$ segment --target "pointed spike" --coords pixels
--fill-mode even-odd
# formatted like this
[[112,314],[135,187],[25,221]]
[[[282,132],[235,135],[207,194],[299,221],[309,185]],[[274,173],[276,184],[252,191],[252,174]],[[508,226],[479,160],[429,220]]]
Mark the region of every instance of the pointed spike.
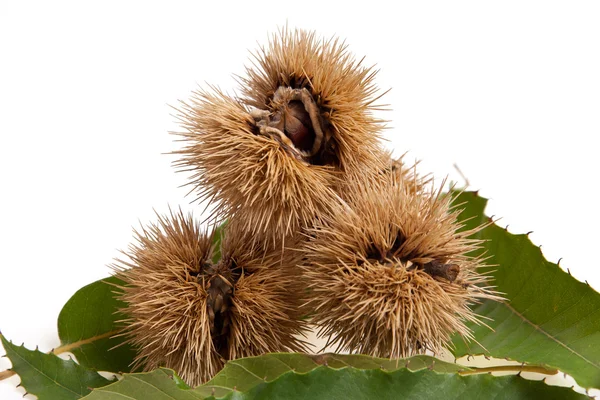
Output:
[[562,261],[562,257],[558,259],[560,260],[557,261],[557,265],[560,266],[560,262]]
[[530,231],[526,233],[526,236],[528,236],[534,232],[532,231]]
[[567,271],[570,276],[572,276],[572,275],[569,268],[567,268]]
[[585,283],[589,286],[590,286],[589,282],[586,280],[585,279]]
[[38,351],[39,351],[39,347],[37,344],[35,350]]

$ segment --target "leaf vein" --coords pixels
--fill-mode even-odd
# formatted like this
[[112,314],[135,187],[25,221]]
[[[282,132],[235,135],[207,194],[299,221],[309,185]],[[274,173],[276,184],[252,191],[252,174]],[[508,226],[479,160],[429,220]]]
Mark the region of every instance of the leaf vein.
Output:
[[170,398],[174,400],[176,400],[176,398],[170,395],[163,390],[157,387],[157,386],[150,383],[133,375],[130,375],[130,377],[147,385],[157,390],[157,391],[162,393]]
[[65,386],[60,383],[55,379],[52,378],[41,370],[33,365],[19,354],[15,351],[14,354],[27,364],[41,375],[56,383],[59,386],[77,395],[81,395],[81,393],[79,393]]
[[600,369],[600,365],[599,365],[588,359],[581,354],[576,351],[568,346],[567,344],[562,342],[538,326],[534,324],[508,304],[506,302],[504,305],[512,312],[520,318],[521,320],[530,325],[535,329],[550,339],[566,349],[591,365],[599,369]]
[[229,362],[232,364],[237,366],[241,368],[258,379],[258,380],[262,381],[263,379],[251,371],[247,368],[242,365],[237,363],[238,362]]

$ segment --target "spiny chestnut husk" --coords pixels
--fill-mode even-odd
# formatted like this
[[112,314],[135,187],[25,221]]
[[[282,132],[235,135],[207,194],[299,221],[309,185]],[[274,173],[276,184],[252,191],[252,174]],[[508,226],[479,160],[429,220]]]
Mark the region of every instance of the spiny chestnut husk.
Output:
[[269,45],[255,54],[253,66],[246,69],[247,77],[242,79],[243,102],[257,110],[261,110],[269,118],[258,121],[269,127],[274,127],[291,139],[298,152],[310,163],[316,165],[332,165],[346,172],[361,172],[365,166],[376,164],[380,149],[380,137],[383,121],[373,116],[372,112],[379,107],[373,103],[379,99],[378,89],[374,82],[376,71],[357,62],[347,50],[347,46],[337,38],[327,40],[317,37],[314,32],[299,30],[291,31],[285,28],[271,38]]
[[[423,192],[427,185],[431,185],[433,178],[429,175],[422,176],[418,174],[417,169],[419,161],[409,164],[404,160],[406,153],[397,158],[392,156],[392,152],[386,151],[381,155],[386,167],[373,177],[364,176],[359,179],[364,180],[375,180],[381,182],[376,184],[387,185],[391,179],[398,184],[405,185],[405,189],[412,193]],[[349,195],[349,201],[352,201],[353,188],[357,185],[356,180],[346,182],[346,187],[341,192],[342,197],[346,197],[345,194]]]
[[267,232],[274,238],[292,234],[300,228],[310,225],[316,216],[327,212],[336,199],[340,184],[351,176],[364,174],[384,168],[379,136],[383,122],[372,115],[377,90],[374,84],[375,71],[355,61],[338,40],[321,41],[312,33],[285,30],[274,36],[268,47],[255,54],[255,68],[247,68],[247,77],[240,79],[242,97],[234,100],[218,90],[195,92],[190,102],[182,102],[180,118],[184,132],[179,134],[185,144],[181,150],[173,152],[180,156],[174,165],[181,170],[192,171],[191,182],[200,198],[218,202],[217,215],[223,217],[235,215],[245,229],[257,233]]
[[235,217],[246,231],[262,235],[266,232],[275,240],[280,237],[293,235],[299,227],[309,223],[318,214],[326,211],[336,196],[331,186],[335,176],[333,167],[311,165],[298,159],[280,138],[261,134],[259,129],[246,106],[216,90],[212,93],[202,91],[196,92],[190,104],[185,104],[182,113],[182,125],[188,132],[181,134],[187,144],[185,148],[177,152],[181,157],[176,163],[181,169],[193,171],[191,183],[201,199],[208,199],[220,203],[215,212],[215,219]]
[[467,255],[480,245],[480,241],[467,238],[477,230],[459,231],[462,226],[456,219],[460,211],[451,206],[452,197],[437,191],[414,192],[414,186],[392,174],[389,180],[354,183],[347,204],[341,202],[336,213],[322,217],[317,225],[309,231],[309,241],[306,247],[306,262],[303,268],[311,289],[310,305],[314,312],[313,321],[319,328],[319,335],[328,338],[328,344],[337,345],[339,349],[383,357],[404,357],[430,350],[436,353],[449,344],[452,334],[457,333],[468,340],[473,338],[464,321],[480,322],[469,306],[485,298],[499,299],[487,284],[488,278],[478,271],[484,262],[479,258],[472,258]]
[[242,234],[234,222],[228,223],[221,245],[221,259],[213,262],[212,236],[203,231],[190,215],[186,216],[181,212],[159,217],[157,222],[136,233],[136,243],[130,245],[126,261],[119,260],[112,266],[117,277],[125,281],[120,298],[127,305],[121,310],[125,316],[123,334],[137,350],[136,365],[148,370],[163,367],[175,369],[185,381],[194,386],[205,382],[221,369],[227,360],[277,351],[305,351],[305,343],[297,337],[304,332],[305,324],[302,320],[303,287],[299,278],[293,253],[281,254],[280,249],[268,251],[257,241]]

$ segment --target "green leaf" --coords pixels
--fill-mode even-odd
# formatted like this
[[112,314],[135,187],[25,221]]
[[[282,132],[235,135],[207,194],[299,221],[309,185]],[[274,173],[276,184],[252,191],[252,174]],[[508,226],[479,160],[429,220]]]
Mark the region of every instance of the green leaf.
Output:
[[223,396],[232,391],[234,387],[243,392],[248,390],[267,381],[272,381],[289,372],[306,373],[322,365],[338,369],[346,367],[351,367],[359,369],[384,369],[389,371],[408,366],[411,371],[415,371],[431,367],[436,371],[454,373],[466,368],[452,363],[447,363],[428,356],[417,356],[404,360],[394,360],[370,357],[363,355],[349,355],[327,354],[314,356],[310,355],[289,353],[275,353],[257,357],[251,357],[229,361],[223,370],[218,373],[213,379],[195,390],[209,397],[214,392],[216,396]]
[[160,368],[151,372],[143,373],[124,374],[124,378],[113,384],[107,386],[102,390],[96,389],[84,398],[86,400],[126,400],[130,400],[134,399],[147,400],[163,399],[176,400],[183,399],[187,400],[196,399],[203,399],[204,397],[188,389],[178,386],[175,380],[176,375],[174,371],[164,368]]
[[117,334],[119,328],[116,322],[124,317],[116,311],[125,305],[115,298],[115,293],[119,290],[115,285],[124,283],[113,276],[90,284],[80,289],[70,298],[61,311],[58,318],[58,331],[63,351],[70,351],[74,354],[81,365],[97,370],[116,372],[127,372],[131,370],[130,366],[135,356],[135,350],[130,346],[123,343],[124,339],[120,337],[112,337]]
[[53,354],[46,354],[37,350],[31,351],[22,346],[14,345],[1,336],[1,341],[12,364],[12,370],[20,376],[22,385],[28,392],[37,396],[41,400],[60,400],[79,399],[91,392],[91,388],[96,388],[107,385],[112,382],[93,371],[76,364],[73,360],[64,360]]
[[[496,290],[504,293],[508,301],[504,303],[486,301],[474,308],[475,313],[493,319],[486,322],[492,329],[471,324],[476,339],[482,346],[472,342],[466,345],[461,338],[455,338],[453,354],[457,357],[472,354],[482,354],[555,368],[572,375],[581,386],[600,388],[600,295],[587,285],[577,281],[557,265],[546,260],[538,247],[532,244],[526,234],[514,235],[495,225],[490,225],[474,236],[486,240],[483,251],[492,257],[486,263],[496,266],[492,274]],[[459,195],[454,203],[465,209],[459,217],[463,220],[471,219],[466,222],[466,230],[489,220],[483,213],[487,200],[472,192],[466,192]]]
[[84,399],[89,400],[113,400],[136,399],[152,400],[234,399],[240,400],[259,399],[338,399],[342,400],[363,399],[476,399],[489,398],[514,400],[535,398],[554,399],[577,399],[588,398],[567,388],[549,386],[540,381],[529,381],[517,376],[494,377],[488,374],[461,376],[457,372],[466,368],[424,356],[419,356],[404,360],[377,359],[365,356],[341,355],[329,355],[311,356],[299,354],[269,354],[261,356],[230,361],[216,377],[206,384],[192,390],[178,387],[176,374],[167,368],[139,374],[126,374],[121,381],[95,390]]

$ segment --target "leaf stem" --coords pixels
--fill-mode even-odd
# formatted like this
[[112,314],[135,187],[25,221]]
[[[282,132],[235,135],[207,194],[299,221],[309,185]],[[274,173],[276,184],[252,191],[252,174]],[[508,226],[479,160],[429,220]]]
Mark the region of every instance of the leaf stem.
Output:
[[107,338],[116,334],[120,332],[118,330],[114,330],[109,332],[82,340],[64,345],[53,349],[49,353],[57,355],[66,352],[71,351],[71,350],[86,344],[102,339]]
[[[109,332],[86,339],[75,342],[55,348],[47,353],[57,355],[71,350],[86,344],[102,339],[107,338],[118,333],[119,333],[118,329]],[[14,371],[10,370],[0,371],[0,381],[8,378],[16,374]]]
[[0,372],[0,381],[1,381],[10,377],[16,374],[14,371],[10,370],[7,370]]
[[468,367],[471,369],[457,372],[461,375],[469,375],[485,373],[498,372],[531,372],[543,374],[548,375],[553,375],[559,372],[555,369],[549,369],[541,366],[521,365],[499,365],[501,366],[485,367]]

